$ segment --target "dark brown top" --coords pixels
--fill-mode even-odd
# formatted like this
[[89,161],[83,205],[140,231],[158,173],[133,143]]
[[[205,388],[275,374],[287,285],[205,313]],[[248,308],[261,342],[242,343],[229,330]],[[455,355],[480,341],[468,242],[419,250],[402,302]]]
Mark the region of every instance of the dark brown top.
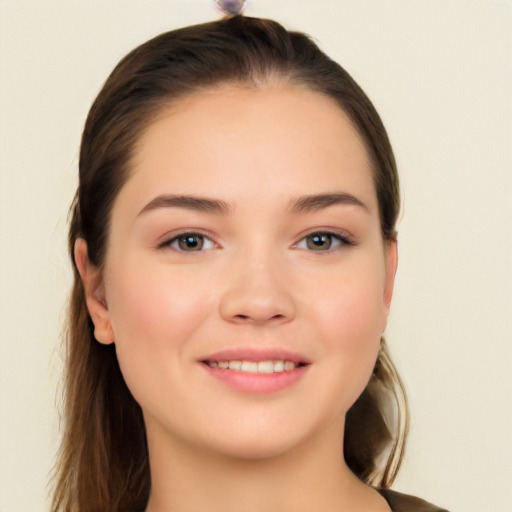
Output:
[[378,492],[385,498],[393,512],[449,512],[446,510],[433,505],[419,498],[403,494],[387,489],[377,489]]

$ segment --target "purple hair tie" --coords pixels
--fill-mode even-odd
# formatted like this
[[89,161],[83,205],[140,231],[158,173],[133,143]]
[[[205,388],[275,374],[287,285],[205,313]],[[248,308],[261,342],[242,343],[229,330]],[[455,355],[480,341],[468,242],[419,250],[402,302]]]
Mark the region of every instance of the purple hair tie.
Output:
[[217,7],[222,11],[228,15],[233,16],[238,15],[242,13],[246,5],[246,0],[214,0]]

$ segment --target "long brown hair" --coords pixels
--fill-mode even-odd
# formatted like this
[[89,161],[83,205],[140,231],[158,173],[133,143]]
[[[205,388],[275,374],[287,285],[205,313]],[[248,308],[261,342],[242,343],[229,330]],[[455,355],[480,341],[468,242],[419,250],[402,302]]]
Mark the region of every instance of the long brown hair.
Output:
[[[87,242],[90,262],[101,269],[104,261],[113,202],[129,175],[131,161],[141,134],[163,108],[185,96],[223,84],[257,88],[278,82],[304,87],[328,95],[347,113],[365,143],[372,165],[373,177],[379,205],[382,236],[386,242],[395,238],[395,225],[399,209],[399,185],[392,149],[380,118],[367,96],[343,68],[329,58],[304,34],[288,31],[274,21],[236,16],[214,22],[180,29],[163,34],[138,47],[121,60],[107,80],[91,108],[84,128],[80,151],[79,184],[71,210],[69,246],[74,272],[74,281],[70,299],[66,341],[66,367],[63,412],[63,438],[55,473],[56,483],[52,506],[53,511],[88,512],[139,511],[145,509],[150,489],[150,476],[144,425],[141,410],[126,386],[117,361],[114,345],[102,345],[94,340],[93,327],[86,305],[83,286],[73,256],[75,241],[81,237]],[[407,428],[407,409],[403,387],[383,340],[371,379],[361,396],[347,413],[344,451],[347,464],[365,483],[386,487],[392,483],[401,461]]]

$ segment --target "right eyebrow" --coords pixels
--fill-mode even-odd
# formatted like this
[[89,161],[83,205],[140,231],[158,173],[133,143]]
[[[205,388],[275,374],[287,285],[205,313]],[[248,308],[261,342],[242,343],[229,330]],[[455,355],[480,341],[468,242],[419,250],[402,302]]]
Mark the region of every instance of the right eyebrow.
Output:
[[158,196],[152,200],[142,208],[138,215],[139,216],[147,212],[162,208],[181,208],[220,215],[227,215],[232,213],[232,208],[224,201],[199,196],[185,195],[169,195],[168,194]]
[[347,193],[324,193],[304,196],[297,198],[293,203],[291,209],[293,213],[306,213],[323,209],[333,205],[355,205],[368,212],[369,210],[368,206],[355,196]]

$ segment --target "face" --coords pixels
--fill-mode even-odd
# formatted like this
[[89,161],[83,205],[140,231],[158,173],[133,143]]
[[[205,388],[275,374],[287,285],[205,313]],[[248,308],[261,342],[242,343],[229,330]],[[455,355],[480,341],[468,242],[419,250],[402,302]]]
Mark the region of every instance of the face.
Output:
[[396,263],[396,244],[382,241],[376,196],[366,148],[345,114],[327,97],[298,87],[274,86],[259,90],[230,88],[199,94],[175,104],[148,128],[140,140],[131,175],[114,202],[105,266],[102,275],[89,271],[88,302],[98,339],[106,344],[114,340],[119,362],[128,387],[142,408],[150,443],[170,442],[239,457],[252,458],[274,456],[321,438],[334,424],[339,439],[345,413],[365,387],[373,369],[381,335],[385,328]]

